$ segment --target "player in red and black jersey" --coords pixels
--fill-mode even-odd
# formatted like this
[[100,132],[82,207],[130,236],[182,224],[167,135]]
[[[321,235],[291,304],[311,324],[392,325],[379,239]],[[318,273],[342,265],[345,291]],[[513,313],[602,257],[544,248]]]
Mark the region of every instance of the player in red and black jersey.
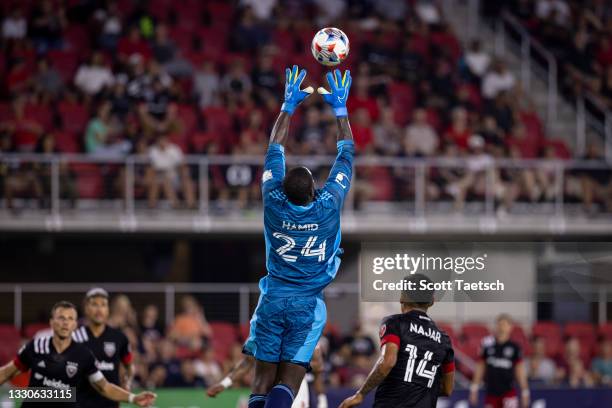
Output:
[[96,361],[90,350],[83,345],[73,341],[71,336],[77,325],[77,314],[76,307],[71,303],[63,301],[58,303],[52,307],[50,324],[53,331],[53,336],[45,336],[33,339],[20,350],[14,360],[0,368],[0,386],[21,372],[31,371],[28,387],[42,387],[60,389],[76,388],[76,402],[70,403],[44,402],[24,402],[21,407],[31,407],[38,408],[63,406],[61,407],[90,407],[80,402],[79,397],[80,390],[88,384],[92,385],[96,391],[109,400],[120,402],[130,402],[142,407],[150,406],[154,403],[156,396],[150,392],[145,392],[135,395],[107,381],[96,365]]
[[[434,303],[433,291],[403,291],[401,299],[401,313],[384,318],[380,328],[381,356],[366,380],[357,393],[343,402],[339,408],[346,408],[359,405],[370,391],[377,387],[374,404],[374,408],[435,408],[439,395],[448,396],[452,392],[454,380],[454,353],[450,339],[443,331],[439,330],[431,318],[427,315],[427,311]],[[416,274],[406,279],[418,283],[422,280],[431,281],[423,275]]]
[[[122,331],[107,325],[109,315],[108,294],[103,288],[93,288],[86,293],[84,301],[84,307],[87,324],[76,329],[72,335],[73,341],[85,345],[93,354],[96,359],[96,364],[98,368],[109,382],[120,386],[129,391],[131,387],[131,382],[133,377],[132,356],[128,339]],[[78,399],[83,406],[94,408],[118,408],[119,404],[102,396],[92,387],[88,385],[79,390]]]
[[526,374],[523,366],[521,349],[518,345],[510,340],[513,323],[511,317],[504,314],[497,317],[495,335],[483,339],[479,362],[476,369],[470,390],[470,402],[473,406],[478,404],[478,389],[484,377],[485,389],[485,408],[519,408],[519,401],[515,387],[515,378],[521,389],[521,401],[524,408],[530,407],[530,393]]

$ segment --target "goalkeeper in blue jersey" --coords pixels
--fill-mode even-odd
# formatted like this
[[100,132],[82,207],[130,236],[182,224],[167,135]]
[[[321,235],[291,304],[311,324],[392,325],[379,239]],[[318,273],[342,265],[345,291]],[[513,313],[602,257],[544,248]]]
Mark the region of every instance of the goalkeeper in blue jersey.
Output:
[[244,353],[255,357],[255,376],[248,408],[289,408],[304,376],[326,322],[326,308],[321,291],[335,278],[340,264],[340,213],[351,183],[354,145],[347,112],[346,104],[352,80],[348,70],[342,76],[339,70],[326,74],[330,89],[318,88],[318,92],[332,108],[336,116],[338,128],[337,156],[325,185],[317,190],[312,174],[306,167],[295,167],[285,173],[284,145],[287,141],[290,119],[297,106],[314,92],[312,88],[299,89],[307,72],[294,66],[292,70],[287,69],[284,101],[280,113],[272,130],[262,178],[267,275],[260,280],[260,299],[251,321],[250,332],[243,349]]

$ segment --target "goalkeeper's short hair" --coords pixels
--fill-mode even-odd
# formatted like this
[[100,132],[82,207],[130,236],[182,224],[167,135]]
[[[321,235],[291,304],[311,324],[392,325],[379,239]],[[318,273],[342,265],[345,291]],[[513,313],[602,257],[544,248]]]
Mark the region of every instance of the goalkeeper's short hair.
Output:
[[314,197],[314,180],[310,170],[302,166],[300,167],[295,167],[288,171],[283,180],[283,190],[289,201],[295,205],[303,206],[308,204]]

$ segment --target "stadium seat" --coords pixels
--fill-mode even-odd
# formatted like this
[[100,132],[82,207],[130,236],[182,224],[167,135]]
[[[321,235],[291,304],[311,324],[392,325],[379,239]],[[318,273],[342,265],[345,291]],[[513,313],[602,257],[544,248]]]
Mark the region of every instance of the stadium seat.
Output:
[[511,334],[511,340],[518,344],[523,352],[523,354],[528,356],[532,354],[532,349],[531,344],[522,326],[516,323],[513,327]]
[[476,340],[479,342],[485,337],[490,334],[489,330],[486,325],[476,322],[469,322],[462,325],[461,334],[464,340],[469,341]]
[[52,50],[47,54],[52,66],[56,68],[65,83],[70,83],[72,80],[78,64],[78,56],[77,51],[72,51]]
[[68,132],[58,131],[54,132],[54,136],[56,149],[60,152],[65,153],[78,153],[80,150],[80,145],[78,139],[78,135]]
[[250,329],[250,323],[246,323],[244,324],[240,324],[238,328],[239,334],[239,340],[244,342],[248,338]]
[[594,327],[592,324],[584,322],[568,322],[564,328],[564,335],[567,337],[576,337],[580,339],[596,339],[596,332]]
[[89,119],[89,112],[86,106],[77,103],[63,102],[59,104],[58,109],[63,121],[63,129],[75,133],[83,133],[86,125]]
[[24,114],[26,118],[33,120],[38,123],[46,130],[51,129],[53,124],[53,114],[51,110],[51,107],[43,105],[37,104],[27,104],[24,108]]
[[71,167],[77,175],[77,179],[76,182],[78,195],[80,198],[99,199],[103,197],[103,179],[99,165],[88,163],[72,163]]
[[49,329],[49,324],[47,323],[33,323],[26,325],[23,330],[23,336],[27,339],[32,339],[38,332]]
[[454,338],[456,335],[455,331],[451,323],[450,322],[438,321],[440,322],[436,322],[437,327],[441,330],[445,332],[449,337]]
[[238,336],[236,332],[236,328],[233,324],[225,322],[209,322],[213,333],[212,345],[218,359],[223,360],[227,357],[232,346],[238,339]]
[[197,117],[195,112],[193,106],[189,105],[181,104],[178,106],[177,113],[179,118],[182,123],[182,134],[190,135],[195,129],[197,124]]
[[542,337],[547,339],[551,338],[561,339],[561,329],[560,325],[554,322],[550,321],[539,321],[534,324],[532,328],[532,332],[531,333],[533,337]]
[[612,321],[609,321],[599,326],[598,331],[598,335],[603,339],[605,339],[612,340]]

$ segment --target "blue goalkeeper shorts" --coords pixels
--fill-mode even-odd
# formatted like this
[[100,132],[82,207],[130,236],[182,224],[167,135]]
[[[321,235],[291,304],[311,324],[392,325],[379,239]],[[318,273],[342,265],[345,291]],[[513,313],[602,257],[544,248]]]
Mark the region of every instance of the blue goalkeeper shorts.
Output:
[[258,360],[274,363],[284,361],[308,367],[315,348],[326,324],[327,313],[325,303],[321,296],[284,297],[280,298],[260,295],[259,302],[251,320],[249,337],[244,344],[243,353],[254,356]]

